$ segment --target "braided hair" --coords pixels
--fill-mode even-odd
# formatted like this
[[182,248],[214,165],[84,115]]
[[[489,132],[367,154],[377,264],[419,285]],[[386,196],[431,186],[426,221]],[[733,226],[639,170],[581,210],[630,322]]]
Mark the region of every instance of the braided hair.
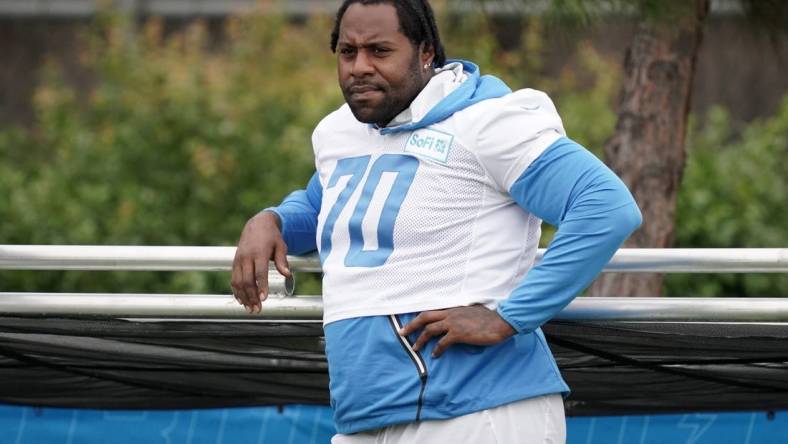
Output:
[[385,3],[390,4],[396,8],[401,32],[417,47],[424,43],[425,47],[432,47],[435,54],[432,64],[434,68],[442,67],[446,62],[446,56],[438,31],[433,11],[427,0],[344,0],[337,13],[334,28],[331,34],[331,50],[335,53],[338,44],[340,23],[348,7],[355,3],[359,3],[363,5],[371,5]]

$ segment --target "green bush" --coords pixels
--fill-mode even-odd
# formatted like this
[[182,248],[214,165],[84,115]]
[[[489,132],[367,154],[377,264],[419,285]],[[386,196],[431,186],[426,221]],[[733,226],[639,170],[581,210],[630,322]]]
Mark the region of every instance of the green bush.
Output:
[[[303,187],[314,169],[309,137],[318,120],[343,102],[336,81],[334,56],[328,49],[329,17],[312,17],[305,23],[294,23],[272,14],[239,16],[226,21],[219,44],[211,39],[207,25],[197,20],[180,31],[165,33],[162,21],[154,19],[136,28],[121,15],[105,14],[86,30],[80,62],[94,84],[86,91],[64,81],[60,67],[51,62],[43,71],[34,97],[36,121],[31,129],[0,127],[0,243],[17,244],[195,245],[234,245],[245,220],[262,208],[278,203],[289,191]],[[785,246],[785,147],[788,105],[775,118],[753,124],[735,139],[729,120],[722,111],[714,111],[689,138],[690,155],[679,203],[678,246]],[[547,91],[555,100],[570,136],[599,154],[616,121],[611,107],[620,76],[617,61],[604,60],[589,44],[579,42],[576,66],[584,79],[568,68],[557,77],[545,76],[541,62],[545,36],[538,20],[526,18],[520,49],[503,50],[498,45],[490,24],[482,15],[444,16],[444,37],[450,57],[474,59],[484,72],[500,76],[514,88],[533,87]],[[228,292],[229,273],[49,272],[0,272],[0,291]],[[738,295],[787,294],[784,278],[749,276],[669,277],[667,294],[681,295],[733,294]],[[320,292],[319,280],[299,275],[299,294]]]
[[[228,21],[225,41],[221,50],[211,50],[205,24],[197,21],[184,31],[164,38],[161,21],[151,20],[135,35],[123,17],[108,14],[86,34],[82,64],[96,79],[95,87],[84,94],[64,82],[57,66],[48,65],[34,98],[37,120],[30,132],[6,128],[0,136],[0,178],[0,213],[6,222],[0,226],[0,242],[42,244],[173,245],[234,245],[245,219],[261,209],[278,202],[288,191],[303,187],[314,169],[311,147],[311,131],[322,116],[342,103],[333,72],[333,57],[323,46],[329,23],[318,18],[304,26],[292,26],[276,16],[249,16]],[[228,275],[189,273],[4,273],[1,279],[5,289],[76,291],[228,291]]]
[[[152,19],[136,30],[124,16],[104,14],[86,31],[80,63],[96,82],[87,92],[65,82],[59,66],[47,64],[34,98],[37,120],[30,131],[10,127],[0,130],[0,187],[0,214],[7,223],[0,225],[0,243],[45,244],[164,245],[234,245],[245,220],[260,209],[278,203],[288,192],[303,186],[314,169],[310,142],[311,130],[323,116],[343,103],[336,81],[334,55],[327,49],[331,22],[329,17],[314,17],[298,25],[272,14],[243,16],[227,20],[219,46],[210,40],[206,25],[199,21],[166,36],[161,20]],[[524,38],[527,52],[500,50],[486,21],[475,15],[449,18],[455,26],[445,35],[450,56],[474,59],[486,72],[500,75],[515,88],[530,86],[545,89],[568,104],[563,112],[568,126],[578,126],[575,137],[581,140],[588,134],[593,145],[601,146],[599,132],[613,127],[582,115],[609,116],[608,82],[587,92],[578,92],[570,75],[554,81],[538,74],[542,36],[536,20]],[[2,291],[228,292],[228,273],[46,272],[1,272]],[[583,63],[596,66],[597,81],[609,77],[600,58],[587,50]],[[317,280],[300,278],[299,293],[320,292]]]
[[[754,122],[737,131],[728,113],[722,108],[712,109],[700,123],[691,125],[692,130],[688,136],[688,158],[677,206],[676,247],[734,248],[788,248],[788,126],[788,95],[774,116]],[[666,281],[666,294],[680,296],[788,296],[788,276],[784,274],[747,274],[686,275],[670,275]]]

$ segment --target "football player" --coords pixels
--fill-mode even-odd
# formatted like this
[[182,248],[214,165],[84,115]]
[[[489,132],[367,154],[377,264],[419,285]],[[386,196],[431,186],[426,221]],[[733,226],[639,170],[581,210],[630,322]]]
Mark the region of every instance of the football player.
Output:
[[[513,92],[499,79],[484,75],[472,62],[446,59],[432,10],[425,0],[345,0],[338,12],[330,43],[337,56],[338,80],[346,103],[319,122],[312,137],[316,171],[305,189],[292,193],[279,206],[265,210],[249,220],[242,232],[233,267],[232,285],[236,299],[251,312],[260,312],[267,294],[268,262],[273,259],[281,274],[290,275],[285,256],[318,250],[323,269],[324,326],[331,398],[337,430],[333,443],[565,442],[565,426],[562,396],[569,393],[540,329],[590,283],[642,219],[628,188],[601,161],[567,136],[555,107],[546,94],[529,88]],[[534,264],[542,219],[558,228],[541,262]]]

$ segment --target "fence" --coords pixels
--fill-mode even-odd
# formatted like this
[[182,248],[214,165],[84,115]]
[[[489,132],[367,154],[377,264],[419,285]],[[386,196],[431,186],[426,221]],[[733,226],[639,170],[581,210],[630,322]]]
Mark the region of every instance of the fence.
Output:
[[[274,294],[265,303],[262,313],[252,315],[243,310],[229,294],[164,294],[52,293],[0,292],[0,314],[51,316],[64,315],[117,317],[126,318],[226,319],[258,321],[320,321],[322,317],[322,302],[320,296],[291,296],[292,285],[272,271]],[[124,270],[147,271],[221,271],[231,269],[235,247],[168,247],[0,245],[0,269],[13,270]],[[606,298],[577,298],[557,316],[557,320],[597,320],[731,322],[788,322],[788,298]],[[782,249],[620,249],[605,268],[604,272],[652,273],[788,273],[788,248]],[[297,272],[320,272],[320,264],[316,255],[303,257],[289,257],[290,268]],[[540,250],[537,256],[537,262],[545,251]]]

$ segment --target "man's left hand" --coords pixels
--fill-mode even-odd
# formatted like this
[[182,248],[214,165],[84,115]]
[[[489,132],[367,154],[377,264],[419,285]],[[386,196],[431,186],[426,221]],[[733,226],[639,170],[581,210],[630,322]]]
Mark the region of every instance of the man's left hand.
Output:
[[437,343],[431,355],[437,359],[450,345],[457,343],[476,345],[494,345],[512,336],[517,332],[495,312],[481,305],[472,306],[451,308],[443,310],[427,311],[421,313],[414,319],[400,330],[400,336],[406,336],[423,328],[422,332],[412,347],[418,352],[433,336],[444,335]]

